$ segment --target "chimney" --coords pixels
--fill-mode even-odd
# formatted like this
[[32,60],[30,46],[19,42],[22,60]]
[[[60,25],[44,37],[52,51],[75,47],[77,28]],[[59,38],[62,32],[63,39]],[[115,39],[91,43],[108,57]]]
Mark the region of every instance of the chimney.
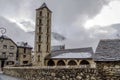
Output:
[[25,41],[24,46],[27,46],[28,43],[26,42]]

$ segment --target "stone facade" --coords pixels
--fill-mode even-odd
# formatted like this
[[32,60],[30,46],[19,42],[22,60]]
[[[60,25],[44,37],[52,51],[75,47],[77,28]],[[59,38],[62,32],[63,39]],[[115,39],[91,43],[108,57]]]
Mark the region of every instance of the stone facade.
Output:
[[32,58],[31,60],[32,56],[31,57],[32,53],[31,55],[32,51],[32,47],[25,46],[29,44],[23,43],[26,45],[22,46],[18,46],[18,52],[17,50],[18,57],[17,55],[17,60],[20,66],[21,65],[31,65],[32,61],[31,63]]
[[36,21],[35,36],[35,63],[34,61],[35,64],[33,65],[40,66],[44,66],[44,61],[45,57],[49,54],[51,49],[50,50],[51,44],[51,12],[48,8],[45,3],[41,6],[41,7],[36,10]]
[[[90,68],[91,67],[95,66],[95,64],[93,60],[92,59],[93,51],[91,47],[87,48],[83,48],[69,49],[65,49],[65,45],[61,46],[56,46],[52,47],[55,48],[51,50],[51,19],[52,13],[45,3],[40,7],[41,8],[36,9],[36,20],[35,35],[35,45],[34,49],[35,55],[35,61],[33,62],[34,64],[34,66],[50,66],[52,65],[48,65],[52,63],[53,66],[59,66],[59,65],[57,65],[60,61],[60,67],[61,66],[69,66],[69,61],[71,66],[74,66],[72,65],[74,64],[76,66],[80,65],[80,63],[82,60],[87,62],[87,67],[89,63]],[[53,56],[54,54],[59,56],[59,54],[63,54],[63,56],[65,52],[68,56],[70,52],[71,53],[75,55],[75,53],[80,55],[79,56],[70,58],[69,57],[61,58],[57,57],[57,59],[52,58],[52,54]],[[88,58],[86,54],[90,55]],[[71,61],[73,64],[71,65]],[[55,50],[55,54],[54,52]],[[48,58],[49,56],[49,60]],[[61,50],[58,50],[59,49]],[[83,57],[84,56],[86,57]]]
[[17,46],[11,39],[6,36],[3,36],[3,34],[0,38],[3,37],[4,39],[0,44],[0,64],[1,62],[0,66],[2,67],[7,66],[11,66],[15,65],[16,61],[16,58]]
[[[96,66],[98,70],[98,72],[99,72],[101,76],[106,76],[104,77],[108,76],[112,76],[111,77],[115,75],[120,77],[120,65],[119,61],[114,61],[110,62],[108,61],[103,62],[99,61],[96,61],[97,65]],[[115,80],[117,80],[116,78]],[[103,72],[104,72],[104,73],[103,74]]]
[[80,48],[70,49],[66,49],[51,51],[51,52],[45,59],[45,66],[77,66],[92,67],[96,67],[96,65],[92,57],[94,53],[93,52],[92,48],[90,47],[86,48]]

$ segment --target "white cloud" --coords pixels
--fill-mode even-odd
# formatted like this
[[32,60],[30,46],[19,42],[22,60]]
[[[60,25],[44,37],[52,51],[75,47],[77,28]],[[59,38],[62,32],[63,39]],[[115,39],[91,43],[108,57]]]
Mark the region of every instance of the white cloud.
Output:
[[95,17],[93,19],[89,20],[85,23],[85,28],[90,29],[88,28],[95,27],[95,25],[103,26],[107,26],[113,24],[120,23],[120,9],[119,11],[120,7],[120,1],[116,0],[114,0],[110,2],[109,5],[104,6],[100,13]]
[[[39,0],[41,1],[35,0],[28,0],[30,1],[24,0],[19,1],[17,0],[11,0],[14,2],[12,2],[9,0],[0,0],[0,11],[1,11],[0,15],[6,17],[6,19],[10,18],[8,24],[7,21],[3,21],[1,18],[0,24],[2,24],[6,26],[7,30],[9,33],[8,37],[9,36],[11,35],[14,39],[15,41],[20,40],[26,41],[32,44],[34,44],[34,34],[30,35],[31,33],[30,34],[26,34],[26,32],[23,32],[26,31],[30,30],[34,27],[30,26],[25,26],[30,24],[25,23],[24,25],[19,23],[23,22],[27,22],[26,21],[33,23],[35,22],[35,9],[41,6],[42,2],[46,2],[48,6],[52,11],[53,12],[52,21],[52,31],[55,32],[60,33],[60,34],[65,36],[66,38],[66,40],[62,42],[58,41],[54,41],[56,45],[60,44],[64,44],[68,47],[66,48],[84,47],[92,46],[92,47],[96,46],[99,39],[104,38],[110,38],[116,34],[116,32],[111,32],[108,28],[100,29],[92,28],[89,30],[84,29],[84,27],[83,25],[86,20],[93,17],[99,13],[103,6],[108,4],[110,0],[75,0],[77,1],[71,0],[61,0],[59,1],[55,0],[49,1],[51,0]],[[21,28],[25,31],[20,31],[19,30],[19,26]],[[113,28],[110,29],[113,31]],[[18,35],[18,30],[19,32],[19,34]],[[31,39],[29,38],[30,36],[31,38]],[[69,5],[68,3],[69,1]],[[16,29],[17,27],[18,29]],[[7,23],[4,23],[5,22]],[[79,27],[76,27],[77,26]]]
[[29,19],[25,19],[24,17],[24,19],[20,18],[17,18],[13,17],[15,18],[5,17],[7,19],[12,22],[17,24],[18,26],[19,27],[25,31],[25,32],[34,31],[35,26],[35,22],[33,22],[33,21]]

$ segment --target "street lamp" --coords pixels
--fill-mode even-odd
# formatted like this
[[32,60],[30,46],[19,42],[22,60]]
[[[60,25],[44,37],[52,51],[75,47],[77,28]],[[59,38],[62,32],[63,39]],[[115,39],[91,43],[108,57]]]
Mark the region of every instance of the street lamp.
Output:
[[6,33],[6,29],[2,27],[0,29],[1,36],[2,35],[0,38],[0,42],[3,42],[4,38],[3,34],[4,35]]

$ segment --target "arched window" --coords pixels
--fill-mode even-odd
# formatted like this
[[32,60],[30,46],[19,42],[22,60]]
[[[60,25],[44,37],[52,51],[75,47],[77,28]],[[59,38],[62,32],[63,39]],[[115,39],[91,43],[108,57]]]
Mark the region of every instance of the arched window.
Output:
[[38,62],[40,62],[40,55],[38,55]]
[[60,66],[65,66],[65,64],[63,60],[61,60],[57,62],[57,65]]
[[73,60],[72,60],[68,62],[68,65],[74,66],[72,65],[77,65],[77,63]]
[[89,62],[85,60],[82,60],[80,63],[80,65],[89,65]]
[[49,60],[47,64],[49,66],[55,66],[55,64],[53,60]]

